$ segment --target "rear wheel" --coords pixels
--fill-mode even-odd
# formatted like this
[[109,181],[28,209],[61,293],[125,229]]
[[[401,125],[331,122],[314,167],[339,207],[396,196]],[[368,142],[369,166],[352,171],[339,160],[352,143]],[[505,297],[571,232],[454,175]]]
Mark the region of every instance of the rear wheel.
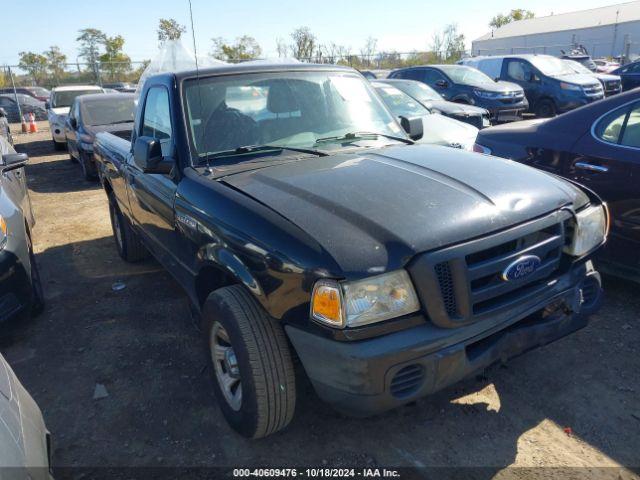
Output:
[[32,294],[31,303],[31,314],[35,316],[41,313],[44,308],[44,294],[40,275],[32,245],[31,239],[29,234],[27,234],[27,240],[29,252],[31,285]]
[[212,362],[212,378],[216,397],[227,422],[238,432],[247,438],[261,438],[277,432],[287,426],[293,417],[296,399],[294,370],[285,334],[281,325],[269,316],[249,293],[240,285],[221,288],[208,296],[203,309],[203,330]]
[[127,219],[123,216],[118,207],[115,199],[113,195],[109,195],[109,209],[112,227],[117,249],[119,254],[125,261],[133,263],[142,260],[148,256],[148,252],[146,248],[142,243],[136,233],[132,228]]
[[535,111],[536,117],[541,118],[545,118],[554,117],[557,112],[556,107],[553,101],[549,99],[544,99],[539,101],[536,105]]

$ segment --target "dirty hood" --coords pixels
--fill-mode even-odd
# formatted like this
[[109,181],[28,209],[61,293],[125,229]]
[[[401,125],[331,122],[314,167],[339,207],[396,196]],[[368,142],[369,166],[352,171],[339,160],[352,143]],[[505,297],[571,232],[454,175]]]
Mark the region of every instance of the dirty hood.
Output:
[[471,151],[476,140],[478,132],[477,128],[469,124],[450,118],[444,116],[440,114],[435,113],[422,117],[423,125],[423,136],[417,143],[422,143],[454,147]]
[[392,147],[324,157],[313,157],[225,176],[220,180],[271,208],[316,239],[336,261],[347,275],[363,275],[404,266],[416,253],[439,248],[500,230],[538,217],[568,204],[584,204],[588,200],[582,192],[567,182],[535,169],[507,160],[446,147],[415,145]]

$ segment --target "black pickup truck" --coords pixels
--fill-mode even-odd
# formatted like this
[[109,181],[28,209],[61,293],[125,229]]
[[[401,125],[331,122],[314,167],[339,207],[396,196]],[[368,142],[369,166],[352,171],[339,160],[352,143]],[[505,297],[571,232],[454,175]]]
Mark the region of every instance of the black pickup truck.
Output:
[[384,411],[437,391],[493,363],[553,341],[584,326],[601,297],[601,280],[588,258],[606,239],[608,214],[600,199],[588,190],[551,175],[505,159],[440,147],[414,145],[410,138],[419,136],[414,119],[402,119],[403,130],[362,76],[352,69],[333,66],[253,63],[196,71],[161,74],[148,78],[140,96],[131,143],[107,133],[98,134],[94,150],[109,205],[118,252],[126,261],[142,260],[150,251],[174,276],[189,296],[201,320],[211,358],[214,389],[225,418],[239,432],[254,439],[276,432],[291,421],[296,401],[294,364],[299,362],[321,398],[347,413],[362,416]]

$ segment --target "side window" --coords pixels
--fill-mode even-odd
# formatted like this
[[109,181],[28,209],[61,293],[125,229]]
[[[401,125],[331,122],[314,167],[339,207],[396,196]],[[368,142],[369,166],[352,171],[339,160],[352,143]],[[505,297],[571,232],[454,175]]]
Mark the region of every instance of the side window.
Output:
[[629,147],[640,148],[640,104],[636,104],[631,109],[627,108],[617,110],[612,112],[603,118],[597,125],[594,132],[597,137],[606,142],[618,144]]
[[507,75],[509,80],[524,82],[529,81],[530,75],[530,68],[524,62],[517,60],[509,60],[507,68]]
[[163,155],[167,156],[171,153],[169,150],[172,133],[168,91],[162,87],[152,87],[149,91],[146,98],[141,135],[151,137],[160,140]]
[[400,72],[399,71],[400,75],[399,74],[398,78],[406,79],[415,80],[421,81],[422,79],[421,70],[415,69],[410,69],[412,70],[407,70]]
[[442,75],[438,72],[434,70],[428,69],[422,71],[423,75],[422,76],[422,80],[426,83],[430,85],[435,85],[435,83],[439,80],[443,79]]

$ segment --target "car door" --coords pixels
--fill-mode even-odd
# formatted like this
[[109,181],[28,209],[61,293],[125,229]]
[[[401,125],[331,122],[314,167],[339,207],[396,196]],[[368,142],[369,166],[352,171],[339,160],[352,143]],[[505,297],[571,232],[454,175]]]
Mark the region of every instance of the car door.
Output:
[[429,68],[420,69],[420,81],[430,86],[445,99],[450,100],[453,95],[453,86],[451,81],[444,74],[437,70]]
[[640,62],[636,62],[622,67],[614,73],[621,76],[622,85],[624,91],[626,91],[640,86]]
[[17,105],[14,100],[8,97],[0,97],[0,107],[4,108],[7,114],[7,120],[11,123],[21,122],[20,121],[19,113]]
[[606,259],[618,264],[640,268],[640,101],[636,101],[610,112],[595,122],[591,131],[582,137],[573,148],[574,153],[568,162],[566,175],[598,193],[608,204],[612,217],[610,238],[604,253]]
[[530,105],[534,106],[541,95],[541,76],[537,70],[527,61],[515,58],[507,58],[503,63],[503,69],[501,77],[510,82],[515,83],[521,86]]
[[78,139],[77,130],[80,119],[79,110],[79,102],[76,98],[72,106],[65,122],[65,135],[67,142],[67,147],[71,156],[79,160],[79,155],[77,143]]
[[[168,174],[155,174],[145,173],[138,167],[130,156],[124,168],[130,197],[130,206],[134,222],[140,229],[159,260],[168,266],[175,266],[175,260],[171,253],[175,247],[175,232],[174,203],[177,186],[175,170]],[[144,136],[154,138],[160,141],[163,157],[175,160],[175,147],[171,111],[168,90],[163,86],[154,86],[149,89],[145,98],[144,108],[137,136]]]

